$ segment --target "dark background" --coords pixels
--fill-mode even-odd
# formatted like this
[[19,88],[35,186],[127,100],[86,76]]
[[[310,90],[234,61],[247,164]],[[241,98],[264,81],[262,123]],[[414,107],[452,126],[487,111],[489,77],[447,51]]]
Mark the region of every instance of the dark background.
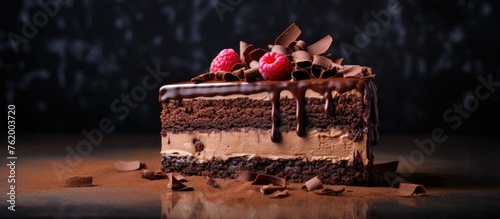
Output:
[[[223,48],[238,48],[240,39],[262,48],[271,43],[289,25],[294,22],[303,30],[299,38],[311,43],[330,33],[336,40],[329,51],[336,57],[346,57],[341,48],[342,43],[355,46],[357,28],[364,30],[367,25],[377,21],[370,12],[378,13],[389,8],[389,1],[251,1],[247,0],[235,1],[66,1],[56,2],[58,9],[52,16],[46,13],[48,20],[46,25],[40,25],[35,35],[17,46],[17,53],[8,38],[13,34],[23,37],[23,27],[35,17],[39,18],[38,23],[43,22],[43,8],[35,1],[11,1],[0,2],[0,63],[3,116],[8,104],[16,104],[16,133],[78,133],[84,129],[97,129],[102,118],[110,118],[116,126],[115,133],[149,133],[160,132],[159,116],[161,107],[157,100],[157,88],[147,92],[147,97],[134,108],[130,108],[130,114],[112,112],[111,103],[141,84],[147,73],[146,66],[170,73],[160,84],[165,84],[187,80],[208,70],[212,58]],[[497,124],[500,120],[500,86],[487,99],[478,101],[478,106],[453,130],[455,123],[443,121],[443,113],[470,98],[479,84],[478,76],[500,81],[500,70],[498,58],[500,33],[498,1],[412,1],[400,0],[401,13],[390,14],[391,20],[361,48],[358,53],[353,53],[344,64],[358,64],[371,66],[376,74],[376,83],[379,89],[380,129],[382,134],[429,134],[434,128],[441,127],[449,134],[498,134]],[[225,2],[227,11],[218,14],[217,8],[222,9]]]

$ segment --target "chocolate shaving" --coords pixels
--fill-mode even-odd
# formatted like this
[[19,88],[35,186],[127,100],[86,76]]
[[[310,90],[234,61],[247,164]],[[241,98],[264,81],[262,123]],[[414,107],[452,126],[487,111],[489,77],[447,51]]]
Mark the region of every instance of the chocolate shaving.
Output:
[[273,185],[265,185],[260,188],[260,192],[264,194],[265,195],[269,195],[276,192],[277,191],[282,191],[286,189],[286,187]]
[[426,190],[423,185],[410,183],[400,183],[398,191],[398,195],[403,196],[408,196],[421,195],[426,193]]
[[325,69],[329,69],[333,68],[333,62],[332,60],[327,58],[323,56],[317,55],[313,55],[313,60],[312,64],[315,66],[320,66]]
[[66,187],[90,187],[92,186],[93,176],[67,176],[64,178],[63,185]]
[[211,187],[214,188],[218,188],[220,187],[218,183],[213,179],[212,174],[208,171],[203,171],[202,175],[206,177],[204,178],[208,180],[207,181],[206,184]]
[[168,173],[166,174],[169,180],[167,187],[175,191],[190,191],[195,190],[191,187],[189,187],[180,182],[176,177],[174,177],[172,173]]
[[243,182],[250,181],[254,181],[259,173],[246,171],[244,172],[237,172],[237,176],[235,180],[238,181]]
[[211,80],[238,81],[252,82],[258,80],[264,80],[258,69],[258,62],[263,55],[269,51],[284,53],[294,65],[294,69],[289,77],[293,80],[301,80],[313,78],[318,78],[325,79],[335,77],[340,77],[373,78],[375,77],[370,68],[364,66],[350,65],[342,66],[343,58],[339,58],[333,59],[331,54],[326,53],[334,40],[329,34],[316,42],[308,46],[303,40],[296,40],[301,33],[301,30],[293,23],[277,37],[274,45],[268,44],[268,50],[257,48],[240,40],[240,56],[242,63],[235,64],[229,71],[222,71],[205,73],[190,80],[194,83],[200,83]]
[[287,183],[285,179],[277,177],[270,175],[262,174],[258,174],[255,179],[252,183],[252,185],[271,185],[269,184],[285,187]]
[[142,177],[150,180],[163,179],[167,178],[166,174],[164,172],[158,171],[150,171],[152,170],[143,169]]
[[338,189],[338,190],[328,188],[324,188],[319,190],[316,190],[312,191],[316,194],[321,195],[337,195],[343,193],[345,190],[345,188]]
[[290,55],[291,53],[291,52],[286,46],[280,45],[275,45],[271,50],[271,52],[276,52],[281,53],[285,55]]
[[304,184],[301,188],[303,189],[301,190],[310,191],[308,192],[315,190],[324,188],[323,187],[321,180],[317,176],[313,178],[304,183]]
[[273,198],[283,198],[289,196],[288,190],[284,189],[286,190],[278,191],[277,191],[269,195],[268,196],[268,197]]
[[297,27],[295,23],[292,23],[284,32],[279,35],[275,41],[275,45],[282,45],[286,47],[288,47],[291,43],[295,41],[301,33],[301,30]]
[[145,168],[146,166],[146,164],[138,161],[118,161],[114,163],[115,169],[118,171],[131,171]]
[[[255,61],[257,61],[258,62],[262,56],[266,53],[267,53],[267,51],[263,49],[259,48],[255,49],[249,53],[250,58],[250,62]],[[247,62],[249,61],[248,59]]]
[[341,66],[341,64],[344,58],[335,58],[337,59],[332,59],[333,63],[337,64],[337,65]]
[[333,38],[329,35],[327,35],[313,44],[307,47],[306,50],[313,55],[322,54],[326,52],[333,42]]

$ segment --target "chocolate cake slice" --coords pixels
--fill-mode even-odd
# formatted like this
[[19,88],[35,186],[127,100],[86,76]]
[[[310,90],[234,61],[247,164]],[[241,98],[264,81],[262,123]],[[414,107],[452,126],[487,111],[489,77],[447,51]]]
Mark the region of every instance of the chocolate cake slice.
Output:
[[293,23],[276,41],[270,50],[280,52],[286,55],[294,66],[288,80],[266,81],[260,75],[257,61],[267,51],[242,43],[240,49],[242,62],[234,65],[229,71],[208,72],[188,82],[166,85],[160,88],[159,100],[162,105],[161,121],[162,148],[161,152],[162,172],[179,172],[190,175],[201,175],[203,171],[210,171],[214,177],[234,178],[239,171],[251,171],[273,175],[284,178],[290,182],[304,182],[317,176],[326,184],[367,185],[370,181],[373,163],[372,146],[378,141],[378,127],[376,88],[370,68],[350,65],[341,65],[339,60],[331,59],[323,47],[330,47],[331,41],[326,37],[309,46],[295,39],[301,31]]

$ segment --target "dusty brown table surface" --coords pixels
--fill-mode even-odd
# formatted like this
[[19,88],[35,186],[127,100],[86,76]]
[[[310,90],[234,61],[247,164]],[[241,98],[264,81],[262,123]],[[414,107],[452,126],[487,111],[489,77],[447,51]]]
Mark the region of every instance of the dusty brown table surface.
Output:
[[[320,196],[300,190],[300,184],[289,185],[290,196],[280,199],[273,199],[264,196],[252,185],[231,180],[216,179],[221,186],[217,189],[206,186],[204,178],[195,176],[189,177],[186,184],[194,188],[192,192],[179,192],[168,189],[166,179],[153,181],[141,178],[141,171],[116,172],[113,163],[120,160],[138,160],[146,163],[149,170],[157,170],[160,166],[160,137],[156,135],[105,135],[98,146],[93,146],[86,156],[80,156],[81,160],[70,154],[85,137],[81,135],[69,136],[52,136],[18,136],[16,147],[16,195],[15,212],[8,210],[9,188],[8,177],[10,172],[6,152],[2,159],[0,186],[4,194],[0,212],[1,217],[44,218],[104,218],[108,217],[133,218],[365,218],[410,217],[415,218],[498,217],[500,210],[500,158],[498,160],[500,137],[449,137],[445,142],[438,144],[432,153],[426,153],[414,143],[415,139],[422,139],[429,136],[382,136],[380,143],[375,149],[376,163],[399,160],[400,164],[398,172],[407,174],[408,178],[417,178],[421,176],[430,176],[445,180],[437,186],[427,186],[427,194],[416,197],[400,197],[395,193],[395,189],[386,187],[345,187],[348,191],[336,196]],[[54,167],[69,167],[58,171],[64,175],[93,175],[93,187],[65,188]]]

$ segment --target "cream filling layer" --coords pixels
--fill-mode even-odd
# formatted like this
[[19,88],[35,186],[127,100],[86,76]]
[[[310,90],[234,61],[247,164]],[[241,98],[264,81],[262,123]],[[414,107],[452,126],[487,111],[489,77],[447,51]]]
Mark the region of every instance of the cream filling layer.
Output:
[[[275,143],[271,141],[270,132],[267,130],[245,130],[235,131],[181,133],[175,134],[167,132],[167,136],[162,136],[162,154],[170,156],[194,156],[198,158],[200,162],[206,162],[214,158],[219,158],[226,160],[229,158],[247,156],[251,158],[256,156],[264,158],[275,159],[287,159],[306,158],[310,161],[315,160],[328,160],[335,162],[342,160],[352,160],[355,153],[359,153],[364,164],[366,165],[370,162],[367,157],[367,135],[363,134],[362,140],[355,142],[349,139],[346,131],[332,129],[329,131],[312,131],[308,132],[306,137],[300,137],[293,131],[281,132],[281,142]],[[197,153],[192,139],[197,139],[203,143],[204,147],[203,151]]]

